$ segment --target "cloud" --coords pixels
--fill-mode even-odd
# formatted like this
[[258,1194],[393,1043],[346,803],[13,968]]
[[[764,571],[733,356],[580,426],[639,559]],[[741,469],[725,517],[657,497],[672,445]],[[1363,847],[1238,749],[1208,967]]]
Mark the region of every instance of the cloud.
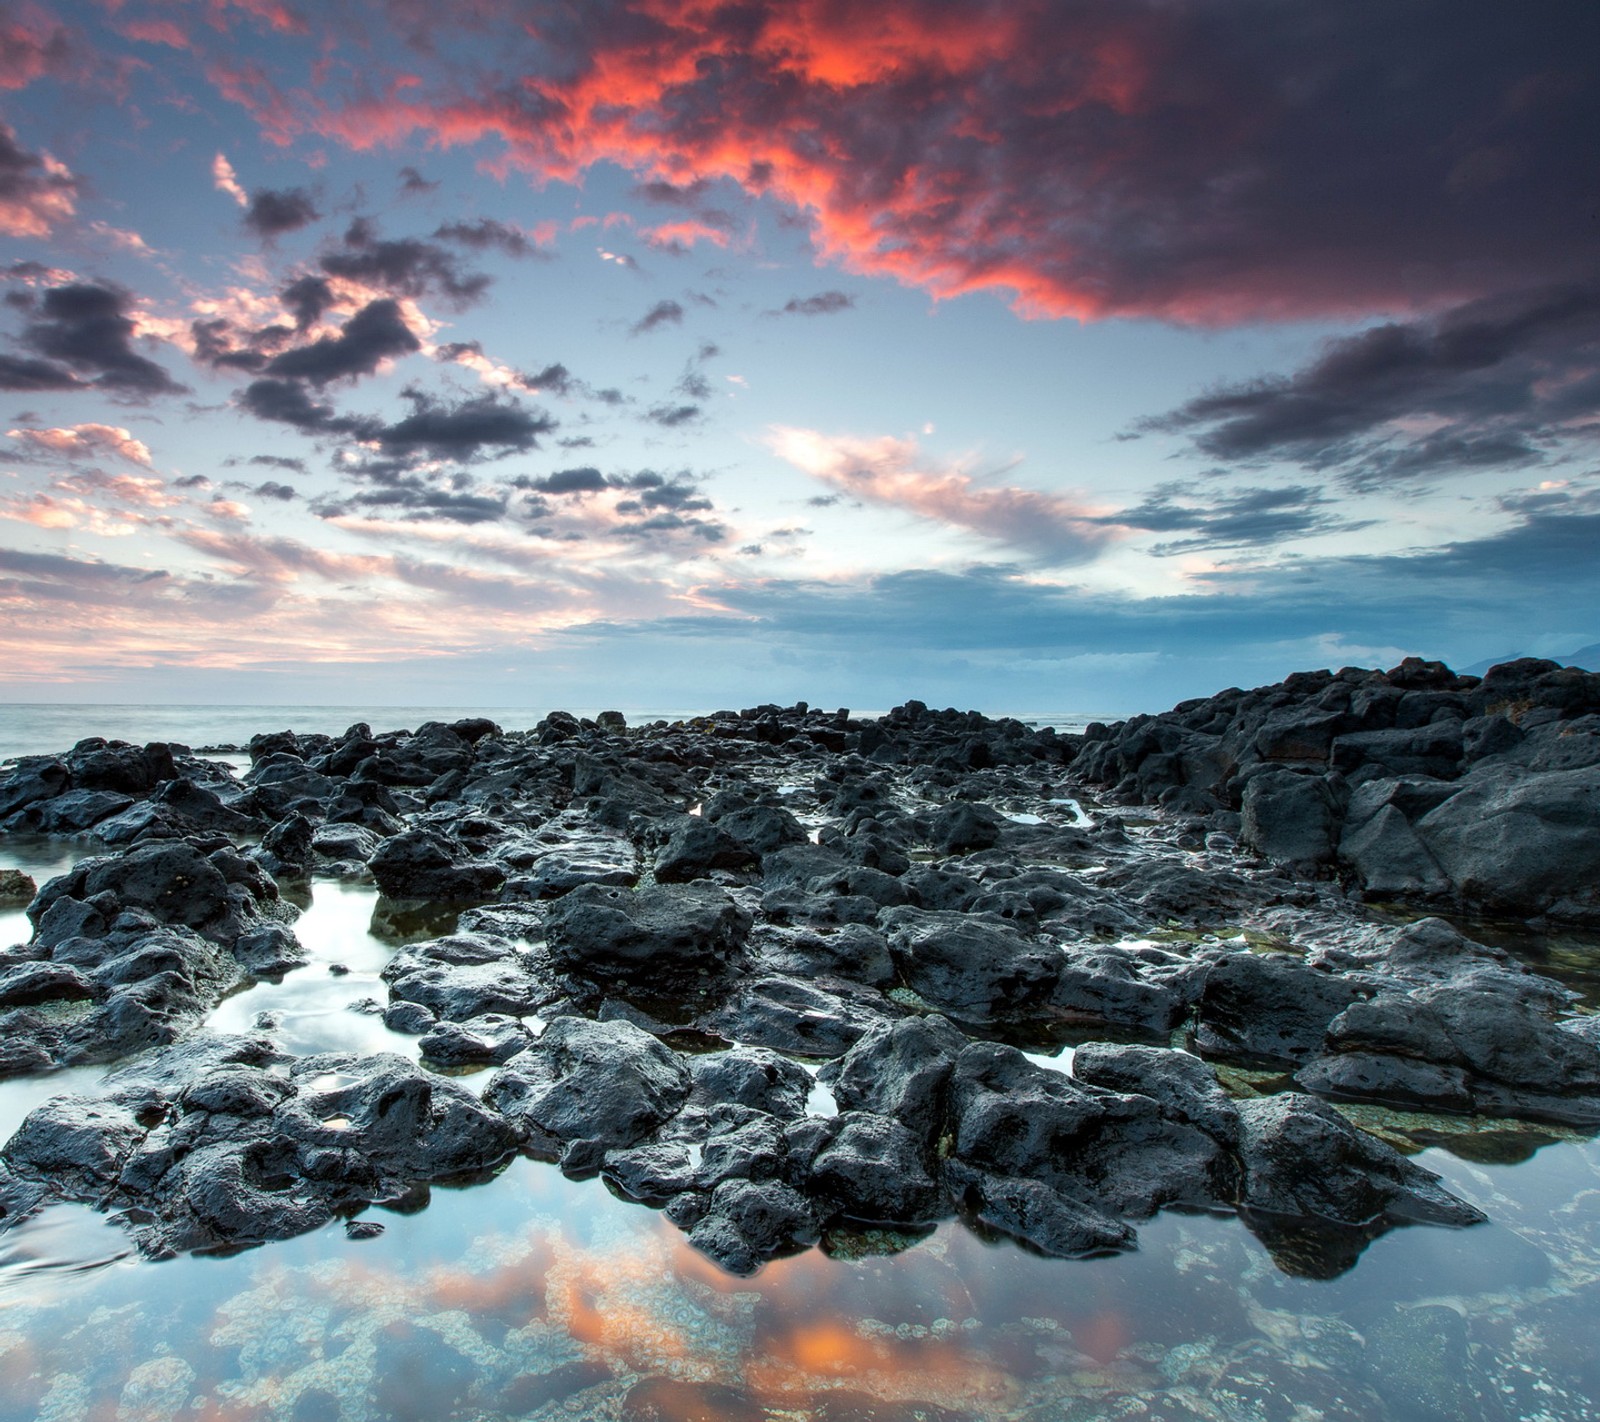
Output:
[[901,0],[860,8],[823,0],[721,7],[616,0],[541,13],[537,25],[475,6],[470,13],[496,63],[465,81],[421,46],[388,76],[362,65],[360,85],[300,107],[256,103],[264,121],[366,148],[420,138],[446,147],[501,143],[498,161],[547,182],[614,162],[646,186],[688,195],[725,182],[803,213],[820,254],[854,272],[890,277],[946,298],[980,290],[1006,294],[1024,314],[1073,317],[1150,316],[1203,324],[1427,307],[1539,281],[1573,280],[1593,270],[1592,194],[1583,135],[1600,130],[1600,73],[1583,60],[1600,45],[1600,16],[1588,0],[1551,0],[1532,9],[1419,0],[1325,11],[1268,0],[1134,0],[1118,5],[1031,0]]
[[385,453],[406,457],[420,456],[456,462],[468,462],[538,448],[538,438],[556,429],[556,421],[543,412],[488,394],[449,405],[413,386],[404,392],[412,407],[411,414],[394,423],[373,429],[372,437]]
[[284,307],[294,316],[297,328],[302,330],[312,325],[328,310],[336,304],[337,297],[327,279],[306,273],[291,282],[281,290],[279,298]]
[[520,227],[491,218],[483,217],[470,222],[459,221],[441,225],[432,235],[435,240],[451,242],[477,251],[496,250],[510,257],[519,258],[549,256],[542,246]]
[[834,314],[855,307],[855,300],[853,296],[838,290],[827,290],[805,298],[792,298],[778,311],[770,313],[774,315],[783,314],[807,316]]
[[69,427],[8,430],[8,437],[20,441],[34,449],[65,459],[79,459],[100,454],[110,454],[134,464],[149,468],[152,462],[149,448],[126,428],[94,423],[87,423]]
[[28,392],[35,392],[82,389],[86,384],[58,364],[36,359],[11,357],[0,352],[0,389]]
[[1102,517],[1059,496],[1007,486],[985,487],[960,465],[942,465],[923,455],[912,439],[831,436],[805,429],[775,426],[765,441],[775,454],[811,476],[855,498],[900,509],[996,541],[1056,566],[1092,561],[1115,535],[1115,529]]
[[527,481],[525,487],[545,493],[560,495],[582,494],[598,492],[609,487],[608,482],[598,469],[586,466],[557,471],[549,475]]
[[415,298],[435,291],[457,306],[467,306],[481,299],[492,279],[485,274],[463,272],[452,254],[440,246],[416,239],[380,240],[368,218],[356,218],[344,234],[341,248],[323,255],[319,266],[329,275],[355,281],[392,294]]
[[320,215],[310,195],[304,189],[296,187],[282,190],[259,189],[252,194],[242,220],[248,228],[264,239],[269,239],[301,229],[318,219]]
[[406,165],[399,170],[402,196],[430,193],[437,190],[440,185],[439,181],[426,179],[414,166]]
[[279,502],[291,502],[298,498],[298,494],[295,488],[277,481],[266,481],[254,487],[251,491],[258,497],[270,499]]
[[1318,359],[1295,373],[1215,389],[1141,425],[1138,430],[1186,434],[1200,454],[1230,462],[1288,461],[1337,474],[1352,487],[1369,488],[1471,470],[1538,463],[1569,437],[1593,441],[1600,398],[1600,286],[1579,285],[1522,292],[1465,303],[1433,319],[1387,323],[1328,342]]
[[692,424],[699,420],[703,413],[702,408],[695,404],[678,404],[662,403],[651,407],[643,418],[663,428],[673,429]]
[[1370,521],[1352,520],[1338,512],[1339,507],[1318,488],[1304,485],[1278,488],[1244,488],[1223,496],[1199,497],[1195,488],[1178,485],[1159,488],[1139,505],[1120,510],[1100,520],[1110,525],[1152,532],[1186,532],[1192,536],[1152,546],[1151,553],[1162,556],[1212,549],[1270,546],[1285,541],[1336,532],[1350,532],[1368,526]]
[[13,369],[12,376],[37,382],[31,388],[73,389],[75,374],[92,377],[92,384],[103,390],[134,397],[183,392],[187,388],[174,381],[159,365],[135,352],[131,343],[137,328],[129,313],[130,297],[120,289],[105,285],[78,283],[48,289],[40,302],[41,318],[24,327],[21,344],[46,363],[22,362],[23,369]]
[[0,233],[15,237],[42,238],[75,214],[79,182],[66,167],[47,153],[33,154],[21,148],[12,129],[0,120]]
[[673,300],[667,299],[656,302],[630,329],[632,335],[640,335],[670,324],[680,324],[684,321],[685,311],[681,304]]
[[220,152],[215,155],[210,168],[215,189],[229,196],[242,208],[248,208],[251,199],[238,180],[236,172],[225,155]]
[[258,419],[287,424],[308,433],[364,433],[366,428],[353,421],[337,417],[332,406],[314,401],[300,384],[288,380],[262,379],[250,383],[239,397],[240,406]]
[[385,298],[368,303],[341,326],[340,334],[284,351],[265,364],[264,373],[271,377],[304,380],[319,387],[336,380],[372,374],[384,361],[397,359],[420,349],[422,344],[407,324],[398,302]]

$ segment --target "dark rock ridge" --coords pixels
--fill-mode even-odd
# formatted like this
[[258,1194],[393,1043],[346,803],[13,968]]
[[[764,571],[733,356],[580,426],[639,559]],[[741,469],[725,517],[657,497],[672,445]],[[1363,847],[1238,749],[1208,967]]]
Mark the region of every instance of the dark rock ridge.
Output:
[[[0,779],[0,823],[13,832],[89,835],[98,851],[33,895],[30,942],[0,950],[0,1075],[93,1061],[118,1064],[94,1094],[47,1101],[0,1151],[0,1229],[54,1198],[117,1211],[148,1251],[233,1248],[283,1237],[494,1171],[518,1149],[665,1211],[700,1249],[734,1272],[864,1227],[908,1241],[952,1216],[1057,1257],[1132,1247],[1138,1222],[1165,1208],[1232,1210],[1295,1272],[1330,1276],[1395,1225],[1471,1225],[1483,1215],[1331,1102],[1600,1128],[1600,1034],[1565,989],[1444,921],[1374,912],[1364,898],[1595,922],[1599,677],[1527,661],[1473,679],[1411,661],[1390,672],[1313,673],[1074,736],[911,702],[878,719],[773,705],[642,727],[554,713],[523,733],[478,718],[409,731],[255,736],[243,780],[181,748],[85,741],[64,756],[26,757]],[[376,921],[404,939],[382,972],[388,1001],[367,1004],[423,1055],[288,1057],[270,1038],[217,1038],[203,1024],[224,992],[302,962],[285,898],[328,876],[376,883]],[[1159,807],[1127,822],[1106,804]]]
[[1411,658],[1387,672],[1349,668],[1298,674],[1277,685],[1186,702],[1166,713],[1088,729],[1072,767],[1077,782],[1102,789],[1110,803],[1154,803],[1236,833],[1245,849],[1301,873],[1341,876],[1372,899],[1455,907],[1507,916],[1600,925],[1600,673],[1529,658],[1493,667],[1482,678],[1456,675],[1442,664]]

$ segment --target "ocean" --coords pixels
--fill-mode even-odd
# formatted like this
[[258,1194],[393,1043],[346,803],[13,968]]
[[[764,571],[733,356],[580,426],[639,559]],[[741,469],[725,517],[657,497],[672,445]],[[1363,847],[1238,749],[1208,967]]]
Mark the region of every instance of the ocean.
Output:
[[[141,744],[154,741],[179,743],[194,748],[244,745],[253,734],[286,729],[301,733],[339,734],[355,723],[366,722],[375,732],[410,729],[429,721],[452,721],[471,716],[487,716],[507,731],[527,730],[557,708],[590,719],[605,709],[621,709],[630,726],[691,718],[720,708],[605,708],[601,707],[300,705],[263,704],[221,705],[50,703],[0,703],[0,763],[21,755],[63,752],[85,737],[98,736]],[[1091,720],[1119,718],[1084,713],[1048,711],[1013,715],[1032,726],[1054,725],[1059,731],[1081,731]],[[853,711],[862,716],[880,715],[882,710]]]

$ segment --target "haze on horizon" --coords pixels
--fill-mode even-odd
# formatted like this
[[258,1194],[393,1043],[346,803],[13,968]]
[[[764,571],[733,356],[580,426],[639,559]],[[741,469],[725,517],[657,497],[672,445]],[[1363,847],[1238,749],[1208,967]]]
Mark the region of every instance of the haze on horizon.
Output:
[[989,710],[1143,710],[1307,667],[1570,653],[1600,639],[1600,232],[1593,143],[1600,126],[1600,8],[1585,0],[1517,7],[1480,0],[1284,5],[1273,0],[528,1],[0,0],[0,700],[713,707],[769,700],[884,707],[912,698]]

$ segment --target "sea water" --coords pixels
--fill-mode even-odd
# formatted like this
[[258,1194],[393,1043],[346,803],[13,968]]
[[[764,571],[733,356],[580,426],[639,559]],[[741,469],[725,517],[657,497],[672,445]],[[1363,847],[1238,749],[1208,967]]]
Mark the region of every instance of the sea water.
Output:
[[[118,1225],[84,1206],[56,1205],[0,1236],[0,1422],[362,1422],[584,1418],[790,1422],[951,1422],[956,1419],[1080,1422],[1115,1417],[1220,1422],[1411,1422],[1594,1418],[1600,1411],[1600,1148],[1579,1133],[1516,1123],[1352,1109],[1356,1121],[1407,1150],[1490,1218],[1469,1231],[1406,1227],[1380,1236],[1336,1278],[1302,1277],[1231,1216],[1167,1212],[1140,1224],[1136,1252],[1092,1260],[1050,1260],[952,1221],[927,1231],[835,1230],[819,1249],[769,1263],[752,1279],[731,1278],[694,1251],[664,1216],[544,1165],[518,1159],[486,1184],[421,1192],[400,1211],[369,1210],[382,1233],[354,1241],[339,1227],[226,1256],[141,1260]],[[289,1050],[417,1050],[370,1009],[384,996],[378,973],[398,945],[369,886],[318,880],[297,930],[312,960],[277,983],[256,983],[219,1004],[209,1024],[221,1030],[270,1029]],[[338,731],[356,719],[384,728],[470,714],[463,708],[120,708],[51,708],[43,721],[8,723],[18,750],[58,750],[84,734],[229,744],[269,727]],[[92,1091],[102,1072],[88,1068],[0,1083],[0,1138],[56,1091]],[[48,879],[92,844],[0,837],[0,863]],[[1555,955],[1581,992],[1594,980],[1595,944],[1569,938]],[[27,937],[24,916],[0,915],[0,942]],[[531,724],[542,713],[489,711],[504,726]]]

